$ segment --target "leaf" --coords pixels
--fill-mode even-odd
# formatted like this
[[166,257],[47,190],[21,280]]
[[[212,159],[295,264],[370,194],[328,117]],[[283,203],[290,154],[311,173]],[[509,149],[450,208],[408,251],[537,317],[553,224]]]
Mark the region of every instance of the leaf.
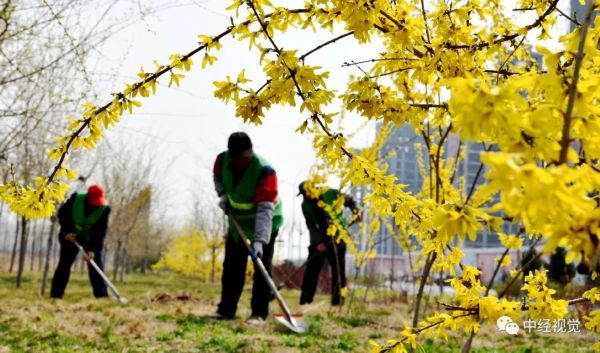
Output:
[[185,71],[190,71],[193,64],[193,62],[191,58],[187,58],[186,60],[182,61],[183,66]]
[[296,132],[298,132],[302,134],[305,132],[308,127],[308,121],[304,121],[295,131]]
[[202,43],[207,45],[212,42],[212,38],[210,36],[202,34],[201,34],[197,36],[200,38],[201,42]]
[[202,65],[203,70],[205,67],[206,69],[207,64],[210,65],[211,65],[218,59],[214,56],[210,56],[207,52],[203,58]]
[[185,75],[181,74],[172,73],[171,76],[170,81],[168,87],[172,87],[171,86],[174,82],[176,86],[179,87],[179,81],[180,79],[185,77]]
[[236,80],[238,84],[241,84],[246,83],[251,81],[251,80],[244,77],[245,69],[243,69],[238,75]]
[[66,176],[69,181],[70,181],[74,180],[77,176],[77,172],[72,170],[66,169]]
[[137,75],[139,78],[144,79],[146,78],[148,74],[144,71],[143,67],[140,67],[140,71]]

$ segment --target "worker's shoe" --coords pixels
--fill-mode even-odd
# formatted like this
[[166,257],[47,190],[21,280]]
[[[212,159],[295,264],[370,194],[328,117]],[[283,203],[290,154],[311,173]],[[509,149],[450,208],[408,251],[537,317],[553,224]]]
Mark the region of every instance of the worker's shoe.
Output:
[[308,298],[301,295],[300,300],[300,305],[303,305],[310,304],[314,301],[313,300],[312,298]]
[[331,305],[334,306],[342,306],[344,305],[344,301],[343,299],[340,299],[336,300],[332,300]]
[[333,295],[331,299],[331,305],[334,306],[343,306],[344,304],[344,297],[343,297],[340,295]]
[[207,319],[222,320],[233,320],[234,318],[234,317],[222,315],[222,314],[218,312],[213,312],[215,313],[210,313],[205,316]]
[[247,324],[251,326],[263,326],[265,323],[266,322],[264,318],[257,316],[250,316],[246,321]]

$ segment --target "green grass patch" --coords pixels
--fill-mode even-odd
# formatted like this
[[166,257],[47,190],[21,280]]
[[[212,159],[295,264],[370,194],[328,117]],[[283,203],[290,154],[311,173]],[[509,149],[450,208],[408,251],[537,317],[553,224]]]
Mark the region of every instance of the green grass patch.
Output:
[[[336,353],[341,352],[367,353],[371,351],[370,340],[384,343],[391,339],[397,339],[405,322],[410,322],[410,302],[374,300],[364,303],[361,296],[348,316],[346,309],[330,308],[328,295],[318,295],[315,299],[315,310],[304,315],[310,330],[304,335],[291,334],[281,325],[271,320],[259,328],[248,326],[244,321],[250,314],[250,282],[246,287],[239,304],[237,319],[230,321],[209,320],[205,315],[214,312],[220,296],[220,285],[201,283],[191,279],[167,274],[128,275],[124,284],[116,283],[123,296],[131,300],[125,306],[110,300],[95,300],[87,276],[74,270],[63,301],[39,296],[40,275],[27,273],[21,289],[15,289],[14,274],[0,273],[0,352],[242,352],[273,352],[277,353],[310,352]],[[483,326],[474,341],[472,353],[541,353],[550,352],[565,353],[588,352],[595,338],[585,334],[554,336],[535,333],[514,337],[499,332],[494,325]],[[448,342],[422,338],[417,352],[459,353],[466,337],[463,332],[450,333]],[[298,302],[298,291],[284,290],[282,294],[293,312],[302,312]],[[271,312],[279,312],[278,305],[271,303]],[[175,299],[183,293],[187,299]],[[377,297],[375,290],[371,290],[372,297]],[[159,297],[170,299],[154,300]]]

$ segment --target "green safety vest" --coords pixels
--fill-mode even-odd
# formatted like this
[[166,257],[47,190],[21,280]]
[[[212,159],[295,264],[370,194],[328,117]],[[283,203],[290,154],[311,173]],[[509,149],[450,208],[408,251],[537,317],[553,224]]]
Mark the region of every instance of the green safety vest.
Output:
[[73,221],[75,229],[75,235],[80,236],[89,241],[91,235],[90,231],[93,226],[100,218],[103,214],[107,206],[100,206],[96,208],[93,212],[86,217],[85,214],[85,205],[87,196],[87,192],[76,192],[75,199],[73,207]]
[[[270,166],[268,162],[261,157],[255,154],[238,183],[233,187],[233,173],[229,167],[230,163],[230,158],[228,152],[224,152],[221,169],[221,178],[228,200],[231,211],[238,221],[245,234],[251,242],[254,238],[256,215],[256,207],[254,200],[262,168]],[[279,196],[276,201],[272,223],[272,232],[278,231],[283,222],[281,201]],[[238,232],[230,218],[229,220],[229,231],[235,241],[239,238]]]
[[[308,222],[313,225],[318,229],[320,234],[316,234],[310,233],[310,243],[315,244],[325,239],[322,238],[327,236],[327,229],[320,229],[320,225],[317,218],[317,213],[324,213],[327,219],[330,220],[330,216],[326,211],[322,209],[305,197],[301,206],[304,214]],[[319,200],[331,206],[339,197],[343,197],[343,194],[337,193],[334,189],[330,189],[320,195]],[[338,212],[336,216],[341,225],[345,228],[347,224],[347,222],[342,212]],[[329,220],[328,227],[330,222]]]

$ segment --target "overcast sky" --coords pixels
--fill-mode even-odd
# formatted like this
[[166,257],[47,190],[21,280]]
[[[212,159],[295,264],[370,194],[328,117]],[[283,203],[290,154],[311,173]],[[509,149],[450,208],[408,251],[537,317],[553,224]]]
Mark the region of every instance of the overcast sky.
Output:
[[[253,79],[256,88],[265,81],[259,70],[257,52],[248,52],[248,44],[228,37],[222,41],[223,47],[214,66],[206,70],[200,69],[201,55],[194,58],[196,65],[181,82],[181,88],[167,88],[168,78],[163,78],[156,95],[142,101],[143,105],[136,114],[127,117],[107,134],[108,143],[123,141],[130,143],[150,142],[155,151],[160,151],[157,162],[159,166],[155,182],[163,191],[164,200],[167,204],[169,218],[181,220],[193,202],[193,190],[204,192],[207,202],[216,203],[217,199],[212,188],[212,164],[217,154],[226,149],[227,138],[233,131],[245,131],[252,137],[256,152],[269,160],[278,173],[280,193],[287,221],[301,222],[300,200],[295,197],[298,183],[305,178],[314,158],[310,138],[293,132],[307,116],[299,113],[298,109],[276,107],[268,112],[263,125],[257,127],[243,124],[242,120],[235,117],[233,106],[225,104],[213,97],[213,81],[224,80],[226,75],[236,76],[242,68],[246,68],[246,77]],[[96,82],[106,89],[106,96],[101,98],[99,104],[107,99],[109,93],[123,90],[123,82],[134,82],[141,66],[147,71],[154,71],[153,60],[166,64],[170,54],[187,52],[197,46],[199,33],[213,35],[224,30],[231,23],[223,8],[231,2],[222,0],[177,0],[178,6],[164,6],[175,2],[164,0],[144,0],[144,6],[162,6],[167,7],[156,14],[152,14],[110,38],[101,53],[97,53],[91,61]],[[307,64],[322,66],[331,73],[330,87],[342,92],[350,76],[357,73],[355,68],[341,67],[344,61],[374,58],[381,47],[374,45],[358,47],[353,38],[348,37],[308,58]],[[293,31],[278,41],[284,49],[298,49],[300,54],[344,32],[341,28],[333,34],[326,32],[314,34],[307,32]],[[374,136],[374,126],[370,124],[350,142],[356,147],[365,146]],[[360,125],[361,119],[348,116],[349,131]],[[289,7],[302,6],[302,1],[289,0],[284,3]],[[126,7],[113,9],[115,13],[131,8],[131,2]],[[339,103],[335,103],[331,111],[339,110]]]
[[[229,38],[222,40],[223,47],[214,66],[206,70],[200,68],[202,55],[194,59],[196,65],[181,82],[181,88],[167,88],[168,77],[163,78],[156,95],[142,101],[143,105],[136,114],[124,118],[120,124],[108,132],[106,142],[115,144],[124,140],[130,143],[151,143],[153,151],[160,150],[157,161],[159,166],[155,182],[163,191],[163,200],[168,203],[168,216],[182,221],[193,202],[193,192],[203,191],[208,202],[215,204],[217,199],[212,187],[212,165],[217,154],[226,149],[227,139],[232,132],[245,131],[252,137],[255,152],[263,156],[272,164],[278,175],[280,195],[283,201],[284,214],[288,223],[295,219],[297,223],[301,223],[300,198],[295,198],[298,183],[304,179],[315,159],[310,137],[293,132],[308,117],[296,108],[273,107],[261,126],[245,125],[241,119],[235,117],[235,108],[213,97],[213,81],[225,79],[226,75],[235,77],[244,67],[257,88],[265,81],[259,70],[257,52],[248,52],[248,43]],[[92,70],[99,83],[106,87],[107,94],[121,90],[124,82],[133,82],[142,65],[146,71],[154,70],[153,60],[166,64],[170,54],[187,52],[197,46],[199,33],[213,35],[224,30],[230,23],[224,11],[225,1],[205,1],[195,0],[181,6],[170,8],[149,16],[109,39],[101,54],[90,61],[95,63]],[[307,64],[318,65],[331,72],[330,87],[342,91],[356,69],[340,67],[342,63],[354,59],[365,59],[376,57],[377,45],[365,52],[365,47],[358,53],[358,47],[352,38],[346,38],[334,46],[322,50],[320,54],[307,58]],[[279,42],[284,49],[298,48],[300,54],[344,32],[341,29],[333,34],[327,32],[315,34],[294,31]],[[350,142],[357,147],[365,146],[374,136],[374,126],[370,123]],[[349,115],[347,132],[360,127],[361,120]],[[288,6],[301,5],[302,1],[290,1]],[[331,109],[338,110],[340,105],[336,103]],[[154,1],[159,5],[165,1]]]

